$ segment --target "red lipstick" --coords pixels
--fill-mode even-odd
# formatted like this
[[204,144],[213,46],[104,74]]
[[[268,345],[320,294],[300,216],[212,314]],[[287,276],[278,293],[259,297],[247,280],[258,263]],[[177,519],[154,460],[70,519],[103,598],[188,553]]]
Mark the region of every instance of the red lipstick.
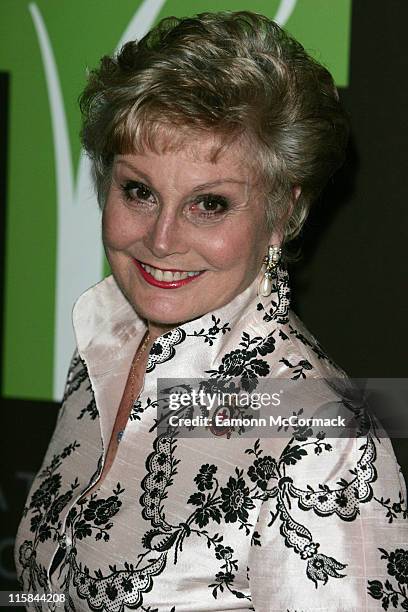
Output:
[[[145,281],[151,285],[161,288],[168,289],[174,289],[180,287],[189,283],[200,277],[204,272],[200,272],[198,275],[188,277],[184,279],[171,281],[160,281],[155,278],[148,272],[143,267],[139,261],[133,258],[135,265],[140,272]],[[184,272],[180,270],[166,269],[166,271],[177,272]]]

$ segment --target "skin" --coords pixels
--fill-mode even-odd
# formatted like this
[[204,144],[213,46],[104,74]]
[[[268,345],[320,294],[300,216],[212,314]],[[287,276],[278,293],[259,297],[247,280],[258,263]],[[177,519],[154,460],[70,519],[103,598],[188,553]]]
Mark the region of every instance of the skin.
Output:
[[[239,144],[234,144],[211,162],[214,138],[207,136],[180,150],[149,151],[115,156],[111,184],[103,214],[103,239],[106,253],[114,276],[123,293],[139,315],[147,321],[151,338],[155,338],[176,325],[199,317],[228,303],[249,286],[259,274],[268,244],[281,244],[280,231],[270,232],[266,227],[264,202],[252,171],[244,162],[245,153]],[[146,264],[163,270],[200,271],[204,272],[185,286],[172,289],[154,287],[147,283],[134,263],[134,258]]]
[[[103,237],[105,249],[114,276],[121,290],[137,313],[148,322],[149,340],[141,353],[137,351],[134,358],[133,377],[129,374],[116,417],[102,472],[97,481],[82,497],[89,496],[100,487],[114,461],[118,447],[117,434],[125,429],[134,400],[139,395],[142,385],[149,351],[155,338],[180,323],[191,320],[228,303],[249,286],[260,272],[268,244],[281,244],[281,234],[277,231],[271,232],[266,228],[264,203],[252,172],[242,161],[246,156],[238,143],[219,156],[215,163],[210,160],[215,139],[209,137],[181,150],[158,153],[150,151],[138,154],[115,156],[112,182],[103,214]],[[157,268],[205,272],[190,283],[175,289],[158,288],[147,283],[134,263],[134,258]],[[228,204],[224,211],[222,204],[224,200]],[[300,190],[294,192],[294,198],[298,197]]]

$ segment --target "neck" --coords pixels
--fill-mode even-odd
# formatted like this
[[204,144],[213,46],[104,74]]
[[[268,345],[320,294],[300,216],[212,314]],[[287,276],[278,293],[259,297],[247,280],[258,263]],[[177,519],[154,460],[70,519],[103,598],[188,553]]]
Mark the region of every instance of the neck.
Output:
[[178,326],[176,324],[167,324],[169,325],[155,323],[155,322],[148,321],[147,323],[150,341],[153,342],[160,336],[173,329]]

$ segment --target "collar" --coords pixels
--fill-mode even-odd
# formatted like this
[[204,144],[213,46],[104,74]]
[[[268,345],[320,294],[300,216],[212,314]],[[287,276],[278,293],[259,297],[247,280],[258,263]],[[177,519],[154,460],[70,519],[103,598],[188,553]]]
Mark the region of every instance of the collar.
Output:
[[[245,332],[253,337],[266,337],[279,323],[286,323],[289,315],[290,295],[287,270],[278,268],[271,295],[266,298],[257,296],[258,279],[229,303],[218,309],[179,326],[157,338],[150,350],[143,391],[156,393],[157,377],[168,378],[179,376],[190,378],[205,378],[205,373],[219,365],[223,355],[238,348]],[[73,310],[73,322],[79,355],[86,365],[100,419],[102,438],[106,449],[108,444],[114,421],[127,379],[132,358],[146,331],[146,323],[136,313],[119,288],[112,274],[89,289],[77,301]]]
[[[147,328],[145,321],[138,316],[119,288],[113,276],[110,275],[83,293],[76,302],[73,309],[73,323],[79,354],[86,360],[90,373],[97,375],[110,371],[117,360],[128,354],[129,350],[133,350],[133,355]],[[156,363],[160,362],[159,356],[161,347],[171,342],[174,347],[182,342],[177,342],[177,338],[196,337],[206,334],[208,346],[214,346],[217,334],[224,336],[238,326],[250,325],[256,321],[266,334],[271,331],[269,324],[273,321],[277,323],[287,323],[290,306],[290,292],[287,269],[279,267],[273,283],[271,295],[267,298],[257,295],[259,277],[251,285],[227,304],[198,318],[183,324],[157,338],[152,347],[147,368],[148,372],[153,370]]]

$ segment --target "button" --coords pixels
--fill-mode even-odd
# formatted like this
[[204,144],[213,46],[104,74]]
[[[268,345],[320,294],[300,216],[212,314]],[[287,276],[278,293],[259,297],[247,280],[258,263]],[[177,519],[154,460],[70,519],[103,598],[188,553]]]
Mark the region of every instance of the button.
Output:
[[65,534],[64,534],[60,537],[59,546],[63,549],[70,548],[72,544],[72,540],[69,535]]

